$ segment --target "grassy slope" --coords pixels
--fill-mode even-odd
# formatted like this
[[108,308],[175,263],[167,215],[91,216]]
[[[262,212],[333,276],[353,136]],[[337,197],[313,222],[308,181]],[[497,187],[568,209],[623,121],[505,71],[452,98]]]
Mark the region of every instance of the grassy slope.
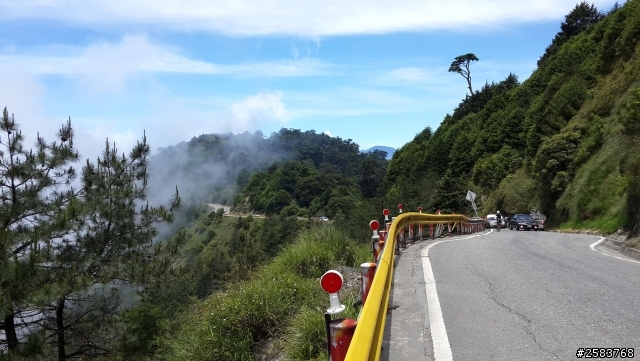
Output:
[[[168,360],[252,360],[256,343],[264,338],[287,336],[281,344],[285,354],[294,359],[308,359],[323,354],[323,312],[328,303],[327,297],[319,287],[318,279],[327,270],[341,266],[356,267],[370,258],[369,244],[358,244],[352,241],[332,225],[328,224],[301,231],[296,242],[284,250],[268,265],[256,271],[248,280],[231,285],[223,292],[217,292],[201,302],[197,302],[192,311],[181,316],[183,326],[166,339],[162,357]],[[355,309],[350,308],[350,317],[355,317]],[[353,294],[342,298],[355,298]]]
[[589,115],[606,106],[612,109],[604,119],[604,141],[602,147],[584,164],[577,170],[576,175],[567,189],[557,203],[558,209],[566,214],[569,221],[562,224],[560,228],[587,228],[613,232],[626,223],[626,194],[625,181],[621,171],[621,166],[626,158],[638,152],[637,146],[633,140],[623,135],[619,117],[620,112],[628,97],[629,91],[640,86],[640,45],[638,45],[633,55],[628,61],[618,63],[613,72],[608,76],[600,80],[595,92],[589,101],[587,101],[570,125],[589,123]]

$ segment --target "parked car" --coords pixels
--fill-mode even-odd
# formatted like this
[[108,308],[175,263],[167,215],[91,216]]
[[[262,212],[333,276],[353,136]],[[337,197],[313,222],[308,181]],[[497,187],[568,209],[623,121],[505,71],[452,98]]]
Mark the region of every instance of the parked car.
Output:
[[510,230],[514,229],[519,230],[533,230],[537,231],[539,226],[538,224],[530,214],[517,214],[510,218],[509,225]]

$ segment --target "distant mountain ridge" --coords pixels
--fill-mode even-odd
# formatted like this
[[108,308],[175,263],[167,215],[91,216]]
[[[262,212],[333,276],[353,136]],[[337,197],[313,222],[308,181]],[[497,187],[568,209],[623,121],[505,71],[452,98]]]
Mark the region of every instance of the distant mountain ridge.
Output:
[[365,150],[361,150],[362,153],[374,152],[372,151],[377,150],[388,152],[387,153],[386,159],[390,160],[392,157],[395,151],[395,149],[391,147],[383,146],[375,146]]

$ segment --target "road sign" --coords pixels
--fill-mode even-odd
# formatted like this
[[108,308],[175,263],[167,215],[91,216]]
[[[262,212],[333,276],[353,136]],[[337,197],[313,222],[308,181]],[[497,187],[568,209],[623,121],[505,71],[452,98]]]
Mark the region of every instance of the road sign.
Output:
[[474,202],[475,198],[476,198],[476,194],[473,192],[469,190],[467,193],[466,198],[468,201],[473,202]]
[[477,211],[477,207],[475,203],[476,194],[470,190],[467,192],[466,199],[472,203],[472,205],[473,209],[476,214],[476,216],[478,216]]

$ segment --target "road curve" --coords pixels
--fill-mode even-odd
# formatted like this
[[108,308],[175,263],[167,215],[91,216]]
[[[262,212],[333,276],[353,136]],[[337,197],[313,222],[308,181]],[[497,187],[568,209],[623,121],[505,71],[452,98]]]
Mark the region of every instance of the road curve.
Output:
[[[600,239],[594,236],[561,234],[548,232],[523,232],[503,230],[471,238],[454,236],[450,241],[434,245],[428,253],[437,291],[437,295],[453,360],[576,360],[576,350],[581,347],[632,347],[640,353],[640,263],[628,262],[596,252],[589,247]],[[410,246],[397,258],[392,299],[392,311],[388,316],[386,336],[382,357],[386,360],[435,360],[424,273],[422,251],[431,241]]]

